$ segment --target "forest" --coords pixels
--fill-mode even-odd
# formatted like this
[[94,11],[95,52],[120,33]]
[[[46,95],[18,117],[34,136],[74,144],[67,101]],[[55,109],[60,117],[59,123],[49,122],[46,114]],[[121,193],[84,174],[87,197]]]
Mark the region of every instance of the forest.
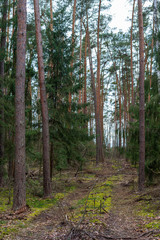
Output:
[[[160,26],[160,3],[156,0],[127,0],[131,7],[127,20],[130,24],[128,31],[116,31],[109,26],[114,17],[110,13],[112,0],[32,0],[0,0],[0,228],[0,239],[46,239],[50,240],[107,239],[160,239],[160,193],[159,189],[160,169]],[[51,221],[49,226],[46,221]]]

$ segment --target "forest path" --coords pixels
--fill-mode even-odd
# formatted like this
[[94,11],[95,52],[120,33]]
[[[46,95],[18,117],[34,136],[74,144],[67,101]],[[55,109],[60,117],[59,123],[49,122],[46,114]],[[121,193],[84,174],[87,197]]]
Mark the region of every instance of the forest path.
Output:
[[[112,239],[116,240],[135,239],[155,240],[160,238],[153,236],[153,229],[148,230],[144,229],[145,221],[144,217],[138,215],[135,211],[137,211],[137,205],[141,201],[135,199],[140,199],[139,195],[136,192],[137,171],[121,158],[117,160],[106,160],[106,163],[100,167],[84,171],[83,176],[81,175],[76,177],[77,187],[73,192],[65,196],[63,200],[61,200],[53,207],[48,210],[43,212],[32,220],[28,225],[27,228],[22,229],[15,235],[5,237],[4,239],[9,240],[13,239],[16,240],[99,240]],[[105,185],[112,189],[105,197],[101,192],[94,201],[98,201],[99,196],[102,196],[103,200],[112,198],[111,199],[112,204],[107,211],[101,204],[102,200],[99,200],[100,204],[95,210],[88,207],[87,210],[87,205],[89,202],[89,196],[93,195],[93,191],[98,191]],[[85,181],[85,176],[88,174],[95,175],[90,178]],[[76,218],[77,212],[82,212],[82,201],[83,203],[83,214],[78,214],[78,218]],[[85,201],[83,200],[86,195]],[[107,183],[107,179],[110,179]],[[110,204],[109,201],[106,203]]]

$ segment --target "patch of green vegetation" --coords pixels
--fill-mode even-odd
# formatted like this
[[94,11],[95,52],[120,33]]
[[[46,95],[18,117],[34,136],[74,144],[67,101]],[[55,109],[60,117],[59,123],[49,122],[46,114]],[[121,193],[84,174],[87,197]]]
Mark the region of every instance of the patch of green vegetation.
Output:
[[119,176],[113,176],[109,178],[108,179],[108,180],[102,183],[97,184],[89,194],[89,195],[77,201],[75,205],[75,210],[71,217],[73,221],[73,218],[76,222],[77,221],[83,217],[85,214],[85,217],[89,218],[90,222],[99,222],[99,220],[97,217],[97,215],[107,213],[109,212],[112,206],[112,202],[111,204],[112,199],[112,195],[113,181],[117,181],[119,180]]
[[29,221],[33,218],[41,213],[41,212],[46,210],[55,205],[57,201],[63,198],[64,198],[65,194],[63,193],[59,193],[55,194],[54,198],[45,199],[36,197],[33,197],[33,196],[29,198],[27,198],[27,204],[30,206],[32,213],[29,214],[27,218],[28,222]]
[[77,188],[73,185],[71,186],[66,186],[65,188],[65,192],[70,193],[76,189]]
[[15,227],[12,226],[12,227],[5,226],[1,227],[0,232],[0,239],[1,239],[5,238],[3,237],[12,233],[16,233],[18,230],[18,225]]
[[[145,200],[146,201],[142,200],[141,202],[138,206],[136,210],[135,209],[135,214],[144,218],[148,223],[144,225],[144,228],[147,229],[160,229],[160,219],[157,220],[157,215],[158,217],[160,212],[159,209],[157,211],[157,206],[159,206],[159,201],[154,201],[154,202],[147,200],[152,198],[151,197],[150,195],[149,195],[147,195],[143,197]],[[141,197],[139,196],[135,197],[137,198],[137,199]]]
[[146,228],[151,229],[160,229],[160,220],[158,221],[159,220],[155,220],[145,225]]
[[11,207],[11,203],[9,203],[9,199],[12,194],[13,191],[10,192],[9,190],[4,188],[3,190],[0,190],[0,213],[3,212],[4,212],[10,209]]

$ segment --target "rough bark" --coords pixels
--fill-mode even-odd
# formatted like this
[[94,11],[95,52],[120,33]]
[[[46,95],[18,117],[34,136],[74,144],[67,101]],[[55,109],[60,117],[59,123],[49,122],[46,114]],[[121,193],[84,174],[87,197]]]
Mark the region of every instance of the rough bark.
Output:
[[[0,97],[1,101],[0,112],[0,119],[3,124],[4,120],[4,108],[3,104],[4,86],[4,62],[5,56],[6,38],[6,26],[7,14],[7,10],[8,0],[4,0],[2,14],[2,24],[0,44]],[[3,166],[4,148],[4,129],[3,125],[0,125],[0,186],[2,185],[3,181]]]
[[15,95],[15,171],[14,182],[13,205],[13,211],[21,211],[26,209],[26,188],[25,184],[26,180],[25,175],[25,123],[25,65],[26,43],[26,0],[19,0],[17,8],[18,25],[17,36],[17,51],[16,72]]
[[35,23],[36,27],[36,41],[37,45],[38,63],[39,80],[40,86],[40,98],[41,102],[42,120],[42,131],[43,151],[43,183],[44,197],[49,197],[51,194],[51,189],[50,170],[50,157],[49,134],[49,125],[48,108],[46,91],[45,82],[44,67],[43,58],[42,39],[41,32],[40,17],[39,4],[39,0],[34,0]]
[[139,30],[139,48],[140,62],[140,66],[139,85],[139,109],[139,143],[140,141],[139,146],[139,190],[142,191],[143,191],[145,183],[145,106],[144,87],[144,41],[143,24],[142,5],[142,1],[140,0],[138,0],[138,10]]

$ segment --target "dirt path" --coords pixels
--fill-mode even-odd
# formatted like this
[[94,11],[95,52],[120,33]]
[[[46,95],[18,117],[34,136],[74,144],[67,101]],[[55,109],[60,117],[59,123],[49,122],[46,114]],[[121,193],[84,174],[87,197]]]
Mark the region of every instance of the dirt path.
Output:
[[[95,174],[95,178],[85,182],[80,177],[76,179],[79,183],[77,189],[72,193],[71,193],[62,200],[54,207],[42,213],[38,216],[34,218],[27,228],[22,229],[18,234],[6,237],[3,239],[10,240],[12,239],[17,240],[86,240],[95,240],[116,239],[114,240],[123,239],[144,239],[149,240],[160,239],[160,237],[152,237],[153,231],[151,230],[147,231],[143,229],[144,219],[135,214],[136,203],[134,198],[136,189],[136,178],[137,174],[135,169],[131,168],[124,160],[119,160],[117,168],[117,163],[111,161],[103,166],[101,169],[92,169],[90,173]],[[75,202],[81,199],[94,189],[97,183],[104,183],[111,175],[118,176],[115,180],[112,187],[112,206],[109,212],[105,211],[97,216],[98,222],[90,222],[88,218],[84,216],[77,222],[72,221],[68,217],[74,210]]]

